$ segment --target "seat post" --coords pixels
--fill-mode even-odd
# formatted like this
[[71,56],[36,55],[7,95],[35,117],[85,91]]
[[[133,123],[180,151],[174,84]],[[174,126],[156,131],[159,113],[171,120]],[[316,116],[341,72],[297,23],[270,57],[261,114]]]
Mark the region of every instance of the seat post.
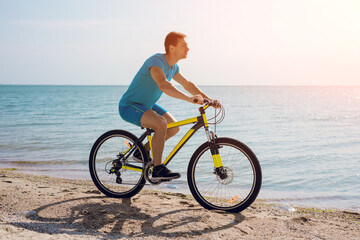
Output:
[[153,155],[152,140],[152,136],[151,134],[156,131],[152,130],[154,129],[147,128],[146,131],[146,136],[147,134],[150,150],[150,154],[153,160]]

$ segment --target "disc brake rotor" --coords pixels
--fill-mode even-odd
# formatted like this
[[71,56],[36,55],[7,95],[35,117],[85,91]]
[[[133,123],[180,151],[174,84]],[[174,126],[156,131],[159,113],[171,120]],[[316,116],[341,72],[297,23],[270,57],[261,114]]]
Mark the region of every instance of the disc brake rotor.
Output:
[[230,168],[226,167],[223,167],[223,171],[226,172],[227,177],[223,179],[222,180],[218,174],[216,174],[217,181],[221,184],[226,185],[230,184],[233,180],[234,176],[233,172]]

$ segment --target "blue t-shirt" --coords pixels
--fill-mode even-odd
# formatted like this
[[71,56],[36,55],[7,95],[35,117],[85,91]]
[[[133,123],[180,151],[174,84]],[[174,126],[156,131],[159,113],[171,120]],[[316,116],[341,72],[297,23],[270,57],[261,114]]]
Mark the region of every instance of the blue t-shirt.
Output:
[[152,109],[153,106],[161,96],[163,92],[159,89],[157,83],[153,79],[150,73],[150,68],[154,66],[160,67],[163,71],[168,81],[171,81],[174,75],[179,72],[179,68],[177,64],[176,64],[171,67],[168,64],[164,55],[159,53],[152,56],[146,60],[140,69],[135,76],[126,92],[122,97],[120,101],[120,106],[128,106],[134,103],[141,104],[146,106]]

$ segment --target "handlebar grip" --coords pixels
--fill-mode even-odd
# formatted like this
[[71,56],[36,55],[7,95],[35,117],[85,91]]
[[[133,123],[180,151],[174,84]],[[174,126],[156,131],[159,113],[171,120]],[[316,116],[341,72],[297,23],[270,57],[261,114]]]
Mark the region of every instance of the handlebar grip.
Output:
[[[204,101],[202,101],[206,104],[210,104],[211,106],[212,102],[210,99],[204,98]],[[193,103],[198,103],[198,99],[193,99]]]

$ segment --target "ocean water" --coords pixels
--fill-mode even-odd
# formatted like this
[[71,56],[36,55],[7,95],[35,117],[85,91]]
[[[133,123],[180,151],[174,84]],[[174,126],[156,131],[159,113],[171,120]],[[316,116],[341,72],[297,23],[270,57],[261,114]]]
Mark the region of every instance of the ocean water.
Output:
[[[201,86],[202,90],[212,97],[220,100],[226,110],[225,120],[216,128],[218,137],[232,137],[244,142],[255,152],[262,166],[263,178],[262,188],[258,197],[270,201],[314,207],[339,208],[360,211],[360,87],[257,87],[227,86]],[[88,168],[88,157],[92,145],[101,134],[111,129],[126,129],[138,135],[142,133],[142,129],[124,122],[118,115],[118,102],[127,87],[123,86],[16,86],[0,85],[0,168],[15,168],[22,172],[77,179],[90,179]],[[189,193],[186,180],[187,164],[192,154],[199,145],[207,140],[201,128],[196,134],[170,163],[169,167],[180,171],[183,177],[170,183],[156,186],[148,186],[148,188]],[[158,102],[179,120],[193,117],[198,114],[197,106],[164,95]],[[178,135],[166,142],[165,156],[170,150],[188,130],[189,126],[184,126]],[[211,109],[208,114],[214,114]]]

